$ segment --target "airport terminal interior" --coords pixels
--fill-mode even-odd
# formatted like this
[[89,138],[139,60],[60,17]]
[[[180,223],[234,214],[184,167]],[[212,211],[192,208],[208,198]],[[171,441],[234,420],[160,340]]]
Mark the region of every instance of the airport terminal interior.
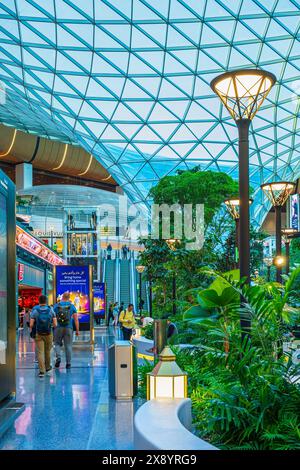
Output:
[[300,450],[300,124],[300,2],[291,0],[5,0],[0,2],[0,450],[112,450],[184,450],[193,451]]

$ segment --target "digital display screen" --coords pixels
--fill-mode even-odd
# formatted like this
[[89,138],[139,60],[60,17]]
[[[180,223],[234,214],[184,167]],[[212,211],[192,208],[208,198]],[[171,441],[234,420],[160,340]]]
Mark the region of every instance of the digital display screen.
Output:
[[70,300],[74,305],[77,311],[79,322],[84,323],[90,323],[90,300],[89,295],[90,291],[89,266],[56,266],[56,291],[57,301],[61,300],[63,294],[67,291],[70,295]]
[[100,316],[103,317],[105,316],[105,283],[95,281],[93,284],[93,288],[94,308],[94,315]]
[[299,204],[299,194],[295,194],[290,197],[290,227],[294,229],[299,230]]

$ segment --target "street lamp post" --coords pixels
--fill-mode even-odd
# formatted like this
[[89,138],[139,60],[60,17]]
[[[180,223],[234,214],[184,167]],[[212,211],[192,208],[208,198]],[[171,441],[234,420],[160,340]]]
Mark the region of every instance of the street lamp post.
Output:
[[[274,75],[263,70],[253,69],[245,69],[227,72],[215,78],[211,83],[211,88],[219,97],[235,121],[238,129],[239,143],[239,196],[240,206],[239,229],[239,242],[240,254],[239,258],[240,274],[241,279],[245,278],[247,283],[250,283],[250,238],[249,233],[250,229],[249,212],[249,129],[251,121],[255,115],[270,91],[276,80]],[[250,331],[251,323],[250,319],[241,318],[241,327],[243,334]]]
[[[176,315],[176,278],[175,271],[173,271],[172,282],[172,311],[173,315]],[[170,238],[166,240],[166,242],[168,246],[171,251],[175,251],[177,248],[179,241],[178,239],[174,238]]]
[[290,244],[292,239],[294,235],[298,233],[298,232],[296,229],[292,228],[283,228],[281,232],[285,245],[286,268],[286,274],[288,274],[290,269]]
[[152,295],[153,297],[152,290],[152,279],[150,275],[149,280],[149,314],[152,319],[153,310],[152,303]]
[[[224,202],[228,211],[235,222],[235,258],[236,268],[238,268],[239,264],[239,232],[240,206],[240,202],[238,196],[237,198],[233,198],[225,200]],[[249,205],[251,205],[253,201],[252,199],[249,199]]]
[[[282,241],[281,222],[281,218],[282,208],[285,203],[290,195],[294,192],[295,188],[295,183],[282,181],[280,182],[274,182],[268,183],[261,185],[261,188],[272,204],[275,209],[276,240],[276,257],[280,257],[282,251],[281,247]],[[280,262],[276,266],[276,281],[281,283],[282,266]]]
[[144,272],[145,268],[145,266],[143,265],[138,265],[137,264],[136,269],[139,275],[139,309],[140,315],[142,312],[142,273]]
[[270,282],[271,276],[271,267],[273,264],[273,258],[271,257],[265,257],[263,261],[267,268],[267,281]]

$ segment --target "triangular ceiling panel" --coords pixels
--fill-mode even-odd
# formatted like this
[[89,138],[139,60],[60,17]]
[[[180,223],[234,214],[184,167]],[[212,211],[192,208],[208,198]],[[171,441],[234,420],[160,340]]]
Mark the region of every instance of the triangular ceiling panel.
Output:
[[[146,201],[150,187],[162,176],[199,164],[203,168],[226,172],[236,178],[238,174],[236,125],[209,86],[210,81],[220,73],[241,67],[264,68],[277,76],[278,81],[254,119],[250,131],[250,167],[251,183],[257,193],[264,179],[289,177],[295,179],[300,176],[299,153],[299,134],[300,44],[296,37],[299,31],[299,7],[296,1],[220,0],[141,0],[129,1],[107,0],[95,9],[92,2],[82,0],[41,2],[29,0],[9,1],[0,2],[0,70],[1,90],[0,121],[25,131],[63,141],[78,143],[100,160],[135,202]],[[258,222],[262,221],[266,210],[259,194],[252,208]]]

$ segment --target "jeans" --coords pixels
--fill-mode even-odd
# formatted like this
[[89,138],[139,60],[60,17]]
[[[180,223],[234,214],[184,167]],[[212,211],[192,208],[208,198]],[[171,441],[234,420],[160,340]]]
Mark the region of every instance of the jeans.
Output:
[[64,346],[66,359],[66,363],[69,364],[71,363],[72,351],[73,333],[73,329],[66,327],[57,327],[55,330],[54,336],[55,350],[56,354],[56,358],[61,360],[61,348],[63,344]]
[[50,334],[44,335],[40,335],[37,333],[35,338],[35,342],[37,350],[37,355],[38,359],[39,369],[41,373],[45,373],[46,371],[50,370],[51,366],[51,361],[50,357],[53,341],[53,337],[52,333]]
[[132,334],[132,329],[127,328],[123,327],[122,329],[123,335],[123,340],[128,340],[128,342],[131,338]]

